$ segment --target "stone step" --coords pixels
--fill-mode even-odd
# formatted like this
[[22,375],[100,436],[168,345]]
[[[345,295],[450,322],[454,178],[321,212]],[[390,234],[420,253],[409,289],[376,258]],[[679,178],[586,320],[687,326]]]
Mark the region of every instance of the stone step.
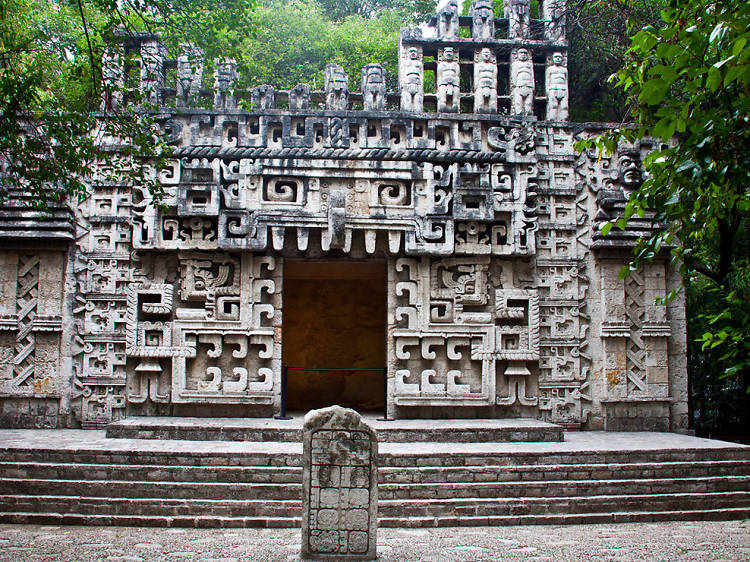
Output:
[[627,495],[606,495],[559,497],[475,498],[436,499],[396,499],[379,501],[379,515],[384,518],[427,517],[476,517],[553,514],[614,513],[626,511],[667,511],[736,508],[750,508],[750,491],[733,491],[729,492],[678,493]]
[[750,507],[736,508],[708,509],[661,511],[646,511],[570,514],[518,515],[496,516],[464,516],[459,518],[455,516],[433,517],[429,516],[417,517],[379,517],[379,527],[412,528],[437,527],[454,527],[463,526],[470,527],[524,525],[561,525],[672,521],[709,521],[738,520],[750,518]]
[[[750,493],[732,492],[705,494],[673,494],[630,496],[586,496],[570,498],[535,498],[451,500],[386,500],[379,502],[380,526],[412,527],[511,524],[557,523],[683,519],[728,519],[750,515]],[[0,496],[0,523],[23,522],[81,524],[112,524],[186,526],[211,526],[210,521],[231,526],[299,526],[301,501],[269,502],[261,500],[167,500],[159,498],[125,499],[66,496]],[[233,525],[229,519],[239,519]]]
[[[469,526],[554,525],[643,522],[674,521],[704,521],[737,520],[750,518],[750,508],[712,509],[666,511],[647,511],[604,513],[526,515],[466,517],[380,517],[378,527],[412,528]],[[162,527],[211,528],[300,528],[301,517],[238,517],[190,516],[108,515],[65,513],[10,512],[0,514],[0,523],[15,524]]]
[[432,483],[382,484],[379,488],[379,500],[397,499],[430,499],[475,498],[561,497],[591,495],[628,495],[738,491],[750,491],[750,476],[728,477],[717,477],[614,480],[588,480],[513,482],[492,483],[488,482],[457,483]]
[[[110,438],[179,440],[203,441],[286,442],[301,442],[303,414],[295,414],[291,420],[278,420],[271,418],[130,417],[110,423],[107,427],[106,436]],[[447,419],[443,420],[417,419],[379,420],[375,415],[364,415],[364,419],[375,429],[380,443],[461,442],[483,443],[490,442],[563,442],[565,432],[561,426],[533,419]]]
[[584,464],[556,465],[552,464],[504,466],[469,466],[379,467],[380,482],[396,483],[447,482],[493,482],[508,481],[569,480],[655,478],[670,478],[712,476],[739,476],[750,475],[750,460],[730,461],[700,461],[688,462]]
[[0,448],[0,460],[7,462],[25,462],[112,465],[133,465],[167,467],[207,467],[212,468],[225,466],[246,467],[302,467],[301,445],[298,452],[254,452],[192,451],[111,450],[63,449],[40,449],[32,448],[24,449],[16,448],[6,449]]
[[5,478],[83,480],[93,481],[97,480],[148,481],[230,483],[302,483],[302,467],[232,466],[171,466],[115,464],[9,462],[0,462],[0,477]]
[[[729,446],[715,449],[617,450],[606,451],[532,452],[522,450],[467,450],[466,444],[445,444],[445,450],[437,452],[431,447],[403,444],[380,444],[379,463],[381,467],[420,469],[455,467],[497,467],[542,466],[627,465],[632,466],[659,463],[687,463],[719,461],[750,461],[750,448]],[[119,450],[31,448],[0,448],[0,460],[4,462],[21,462],[119,465],[220,467],[225,466],[250,467],[302,467],[301,445],[293,452],[249,452],[200,450],[184,451]],[[489,449],[493,449],[493,444],[484,444]],[[393,451],[395,445],[399,445],[399,450]]]
[[420,451],[417,444],[410,450],[404,449],[397,452],[381,449],[379,456],[380,467],[408,468],[443,467],[474,467],[493,466],[502,467],[539,466],[608,465],[612,464],[629,465],[638,465],[646,463],[685,463],[732,460],[743,461],[750,460],[750,447],[730,447],[719,449],[627,450],[551,452],[505,451],[501,452],[483,451],[468,451],[458,448],[453,452],[437,453]]
[[[382,484],[379,488],[380,500],[403,499],[514,498],[526,497],[545,498],[573,497],[587,495],[634,495],[676,493],[694,493],[750,490],[750,476],[732,477],[717,477],[587,481],[589,480],[513,482],[428,483]],[[237,500],[301,500],[302,486],[298,483],[259,484],[255,483],[210,483],[206,482],[97,480],[29,479],[0,478],[0,495],[39,495],[138,498]]]
[[12,495],[4,495],[0,496],[0,513],[48,513],[88,515],[148,516],[171,517],[186,516],[292,518],[301,517],[301,500],[229,499],[175,499],[156,497],[146,498],[96,497],[70,495],[66,496],[47,494],[39,495],[16,494]]
[[[397,484],[414,483],[444,483],[530,481],[603,480],[646,478],[669,478],[723,476],[750,476],[750,460],[739,461],[696,461],[692,462],[632,463],[557,465],[477,466],[458,467],[442,466],[408,467],[379,467],[379,479],[381,483]],[[302,468],[297,466],[274,467],[260,466],[233,466],[229,465],[203,466],[188,465],[178,466],[84,463],[0,462],[0,478],[83,480],[123,480],[231,483],[302,483]]]
[[302,519],[298,516],[292,517],[224,517],[204,515],[159,516],[137,515],[109,515],[68,513],[0,512],[0,523],[10,524],[69,525],[92,526],[168,527],[205,528],[300,528]]
[[14,479],[0,478],[0,494],[43,495],[70,495],[94,497],[136,498],[193,499],[234,500],[301,500],[302,490],[301,484],[214,483],[176,482],[161,481],[157,482],[146,481],[98,480],[93,481],[77,480],[62,480]]

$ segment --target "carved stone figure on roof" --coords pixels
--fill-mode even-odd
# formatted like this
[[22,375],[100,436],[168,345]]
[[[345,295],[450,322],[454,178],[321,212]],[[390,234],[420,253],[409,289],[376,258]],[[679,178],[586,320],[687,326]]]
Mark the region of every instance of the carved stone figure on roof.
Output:
[[141,93],[145,102],[150,104],[159,105],[161,101],[161,94],[164,84],[164,66],[166,54],[165,47],[156,40],[149,40],[142,43],[140,48],[141,62]]
[[509,23],[509,38],[521,38],[525,39],[530,37],[530,9],[529,0],[510,0],[508,5],[509,11],[508,15]]
[[325,73],[326,108],[330,110],[344,110],[348,109],[349,93],[349,79],[343,68],[332,63],[327,65]]
[[216,67],[214,74],[214,109],[235,109],[237,105],[234,93],[234,87],[238,77],[236,60],[229,58],[223,58],[219,59],[215,59]]
[[424,91],[423,88],[424,72],[422,47],[410,45],[402,49],[399,65],[400,79],[401,108],[403,111],[422,112],[423,108]]
[[566,30],[566,23],[565,19],[566,9],[566,0],[545,0],[542,5],[542,18],[544,22],[545,39],[553,41],[561,41],[565,40]]
[[475,88],[474,111],[477,113],[493,113],[497,111],[497,58],[490,47],[485,47],[475,52],[474,63],[474,80]]
[[491,0],[474,0],[470,6],[469,15],[472,19],[472,39],[480,41],[494,39],[495,30],[494,23],[494,15],[493,4]]
[[437,108],[438,112],[447,112],[451,113],[460,111],[460,73],[458,51],[452,47],[439,48],[437,68]]
[[311,89],[308,84],[301,83],[292,88],[289,94],[289,108],[293,110],[298,109],[309,109],[310,105],[310,95]]
[[553,121],[566,121],[568,117],[569,91],[568,88],[568,72],[564,53],[556,52],[548,57],[548,62],[546,73],[547,115],[547,119]]
[[510,69],[511,75],[510,79],[511,85],[511,113],[515,115],[533,115],[534,89],[535,83],[533,65],[531,54],[528,49],[522,48],[517,48],[511,54],[511,65]]
[[453,39],[458,38],[459,32],[459,15],[457,1],[455,0],[449,0],[449,2],[438,11],[437,18],[437,35],[438,39]]
[[275,94],[273,86],[269,85],[261,85],[252,89],[251,94],[251,103],[254,109],[269,109],[275,107]]
[[177,59],[176,103],[177,107],[186,107],[194,104],[200,95],[200,90],[202,82],[203,68],[203,50],[192,44],[184,43],[180,45],[181,53]]
[[362,75],[361,88],[363,99],[363,106],[365,110],[374,111],[382,111],[385,106],[386,89],[385,72],[384,68],[378,64],[368,64],[362,68]]
[[121,49],[114,47],[107,47],[104,51],[102,59],[102,95],[101,110],[105,111],[108,109],[117,109],[121,106],[123,98],[124,78],[123,56]]

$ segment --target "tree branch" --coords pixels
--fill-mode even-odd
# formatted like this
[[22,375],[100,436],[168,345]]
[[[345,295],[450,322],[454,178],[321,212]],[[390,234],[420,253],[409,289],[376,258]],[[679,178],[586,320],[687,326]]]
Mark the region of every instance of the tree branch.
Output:
[[91,72],[92,80],[92,88],[94,88],[96,81],[95,65],[94,60],[95,60],[87,23],[82,4],[81,0],[77,0],[77,2],[85,36],[89,53],[89,64]]

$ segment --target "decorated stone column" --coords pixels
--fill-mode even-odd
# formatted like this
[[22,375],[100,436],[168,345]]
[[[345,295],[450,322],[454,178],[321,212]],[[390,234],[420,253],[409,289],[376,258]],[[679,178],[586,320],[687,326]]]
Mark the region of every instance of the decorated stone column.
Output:
[[601,331],[604,365],[604,376],[608,398],[612,399],[623,398],[627,393],[626,386],[626,343],[630,335],[630,326],[625,313],[625,292],[623,279],[618,278],[620,263],[612,261],[603,261],[600,268],[601,290],[601,303],[602,319]]
[[317,559],[377,559],[377,464],[378,446],[375,431],[365,423],[357,412],[337,406],[310,411],[305,417],[303,429],[303,470],[302,557]]

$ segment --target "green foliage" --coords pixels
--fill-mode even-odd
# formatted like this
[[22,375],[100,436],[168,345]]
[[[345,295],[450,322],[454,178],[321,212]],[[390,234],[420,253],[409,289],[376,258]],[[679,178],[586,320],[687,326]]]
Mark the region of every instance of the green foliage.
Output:
[[657,25],[660,20],[660,10],[666,6],[666,0],[632,0],[625,2],[614,0],[568,0],[567,27],[570,47],[568,52],[571,99],[571,118],[580,121],[596,121],[621,122],[629,120],[625,93],[608,82],[609,77],[624,65],[630,42],[628,24],[640,28],[646,25]]
[[617,73],[616,85],[627,94],[636,126],[613,131],[597,140],[598,149],[613,151],[619,139],[630,141],[650,137],[657,140],[657,147],[644,162],[649,177],[627,203],[626,217],[642,216],[647,208],[656,210],[656,220],[666,226],[648,239],[639,241],[631,269],[669,248],[685,279],[698,275],[705,279],[700,285],[712,304],[701,311],[708,328],[698,336],[703,351],[716,350],[726,376],[745,377],[750,367],[750,294],[748,290],[750,247],[748,236],[750,224],[750,56],[750,3],[741,0],[678,2],[673,0],[662,12],[663,23],[659,27],[647,26],[633,35],[629,62]]
[[[380,63],[386,68],[390,88],[396,88],[398,54],[397,50],[399,29],[405,23],[404,9],[422,18],[429,4],[430,13],[434,8],[433,2],[375,2],[365,12],[353,10],[344,11],[348,3],[336,3],[319,0],[270,0],[255,12],[255,25],[241,46],[241,67],[242,85],[268,83],[279,89],[289,89],[302,82],[308,82],[316,88],[322,88],[325,68],[328,63],[336,63],[344,68],[349,76],[351,90],[358,91],[361,67],[369,63]],[[341,13],[335,12],[335,21],[331,19],[332,6],[339,6]],[[388,9],[392,5],[400,5],[400,9]],[[418,5],[423,6],[420,11],[416,11]]]
[[406,23],[407,21],[418,22],[423,21],[433,14],[435,9],[435,0],[429,0],[316,0],[318,5],[325,17],[336,22],[351,16],[360,16],[366,18],[377,18],[388,12],[395,12],[397,16]]
[[[179,42],[190,41],[203,44],[208,55],[226,55],[238,46],[243,26],[250,21],[255,0],[182,0],[178,3],[159,0],[79,0],[64,2],[53,0],[0,0],[0,198],[18,189],[32,194],[34,203],[42,210],[48,210],[48,198],[56,202],[66,194],[75,198],[86,194],[86,182],[95,161],[106,161],[116,166],[120,176],[150,188],[158,202],[161,193],[151,170],[166,155],[167,147],[152,116],[135,105],[97,120],[90,114],[99,108],[101,81],[100,61],[105,39],[116,28],[130,32],[144,31],[160,32],[167,45],[176,47]],[[125,152],[117,160],[101,150],[100,139],[106,136],[119,139]]]

